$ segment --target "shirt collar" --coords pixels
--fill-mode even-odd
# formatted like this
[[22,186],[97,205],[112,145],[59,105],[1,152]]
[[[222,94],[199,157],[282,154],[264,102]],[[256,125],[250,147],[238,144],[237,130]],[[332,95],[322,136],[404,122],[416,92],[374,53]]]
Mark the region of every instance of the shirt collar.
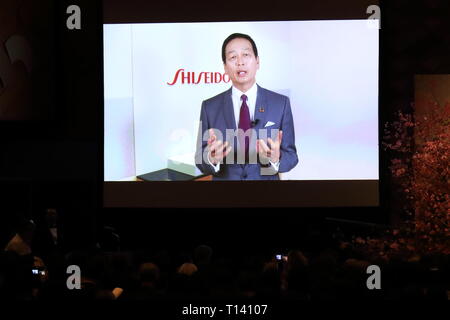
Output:
[[257,86],[256,81],[251,88],[245,93],[241,92],[240,90],[233,86],[232,87],[232,96],[235,98],[240,99],[237,101],[240,101],[242,95],[245,94],[248,98],[248,99],[252,101],[256,101],[257,91]]

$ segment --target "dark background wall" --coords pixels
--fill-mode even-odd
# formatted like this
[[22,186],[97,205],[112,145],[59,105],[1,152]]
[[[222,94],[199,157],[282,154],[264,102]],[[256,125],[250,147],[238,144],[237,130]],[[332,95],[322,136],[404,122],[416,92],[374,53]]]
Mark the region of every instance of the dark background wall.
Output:
[[[240,213],[223,210],[200,210],[196,212],[179,209],[175,211],[151,209],[127,210],[106,210],[101,207],[102,97],[102,10],[101,1],[84,0],[70,1],[63,0],[19,1],[6,0],[1,6],[3,14],[14,17],[8,20],[0,19],[0,40],[5,41],[10,33],[24,35],[33,51],[33,71],[27,75],[20,63],[14,64],[18,79],[30,84],[12,98],[6,99],[7,95],[17,91],[20,82],[2,83],[0,94],[0,109],[13,106],[18,108],[27,94],[31,97],[31,108],[21,114],[15,120],[0,118],[0,147],[1,241],[5,241],[20,217],[35,217],[43,214],[44,207],[59,207],[65,234],[64,240],[66,248],[85,247],[95,242],[96,231],[105,224],[112,224],[124,234],[130,245],[155,242],[173,245],[190,242],[194,244],[207,241],[223,245],[245,243],[257,246],[270,244],[280,246],[294,242],[308,234],[328,231],[323,218],[329,216],[381,223],[397,223],[401,217],[395,188],[391,187],[387,168],[388,160],[386,153],[381,155],[382,209],[344,208],[329,210],[292,208],[281,211],[266,209]],[[380,112],[382,121],[391,120],[396,109],[408,110],[414,98],[414,74],[450,74],[449,1],[442,0],[394,1],[381,1],[382,9],[380,91]],[[187,20],[213,16],[261,19],[283,17],[299,18],[298,14],[312,14],[320,17],[323,12],[346,11],[357,16],[361,6],[363,11],[371,1],[349,1],[346,8],[345,2],[318,1],[311,5],[309,1],[298,1],[288,5],[264,5],[245,2],[237,14],[235,8],[222,5],[184,3],[179,5],[151,2],[152,18]],[[70,31],[66,28],[66,7],[77,3],[82,9],[82,30]],[[119,6],[130,1],[109,1],[116,10],[125,10]],[[149,2],[135,1],[136,5],[144,5]],[[111,19],[111,13],[105,12],[105,18]]]

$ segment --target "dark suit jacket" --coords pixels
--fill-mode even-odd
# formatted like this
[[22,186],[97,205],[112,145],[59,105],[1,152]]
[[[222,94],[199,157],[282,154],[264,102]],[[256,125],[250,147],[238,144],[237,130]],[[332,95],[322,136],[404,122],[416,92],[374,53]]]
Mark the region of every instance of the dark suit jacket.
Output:
[[[261,169],[267,166],[262,164],[258,159],[257,163],[238,164],[235,160],[233,164],[227,164],[225,158],[220,167],[220,171],[215,173],[213,166],[209,164],[204,155],[207,144],[208,130],[213,127],[219,135],[218,139],[231,142],[227,138],[227,129],[231,129],[236,130],[236,119],[235,121],[232,99],[232,88],[203,102],[201,108],[199,135],[197,142],[196,161],[197,167],[205,174],[214,174],[213,180],[279,180],[278,174],[270,175],[263,175]],[[276,136],[271,136],[271,129],[283,130],[279,171],[280,173],[289,171],[297,165],[298,159],[295,143],[295,138],[293,118],[289,98],[285,96],[263,88],[257,85],[257,97],[254,118],[254,128],[258,138],[262,137],[264,134],[268,137],[276,138]],[[235,139],[233,143],[234,147],[234,155],[237,155],[237,144]]]

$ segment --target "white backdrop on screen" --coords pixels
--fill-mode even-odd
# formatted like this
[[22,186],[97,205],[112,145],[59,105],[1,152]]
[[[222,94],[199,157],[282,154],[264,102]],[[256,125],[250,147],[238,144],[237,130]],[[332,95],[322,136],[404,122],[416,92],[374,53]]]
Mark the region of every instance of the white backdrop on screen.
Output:
[[[248,33],[256,42],[260,59],[260,68],[256,77],[259,86],[290,96],[294,120],[299,164],[288,173],[283,174],[283,179],[310,180],[378,179],[378,29],[369,28],[366,20],[331,21],[249,22],[205,23],[125,24],[104,26],[105,114],[105,180],[119,180],[127,176],[138,175],[166,168],[169,157],[192,153],[195,149],[201,102],[228,89],[232,83],[181,83],[180,78],[174,85],[170,85],[178,69],[195,73],[196,79],[201,72],[224,72],[221,57],[221,47],[224,39],[233,32]],[[130,87],[132,92],[119,93]],[[128,117],[133,114],[133,121]]]
[[132,58],[131,25],[112,25],[107,27],[108,31],[104,33],[104,83],[105,99],[104,114],[104,177],[105,181],[116,180],[126,177],[135,175],[134,130],[133,101],[132,74]]

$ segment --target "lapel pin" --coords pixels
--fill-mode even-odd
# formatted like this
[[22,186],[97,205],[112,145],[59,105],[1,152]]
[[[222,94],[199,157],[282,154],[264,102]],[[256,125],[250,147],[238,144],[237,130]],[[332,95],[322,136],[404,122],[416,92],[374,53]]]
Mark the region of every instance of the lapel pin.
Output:
[[260,113],[264,113],[265,111],[263,107],[260,107],[259,110]]

